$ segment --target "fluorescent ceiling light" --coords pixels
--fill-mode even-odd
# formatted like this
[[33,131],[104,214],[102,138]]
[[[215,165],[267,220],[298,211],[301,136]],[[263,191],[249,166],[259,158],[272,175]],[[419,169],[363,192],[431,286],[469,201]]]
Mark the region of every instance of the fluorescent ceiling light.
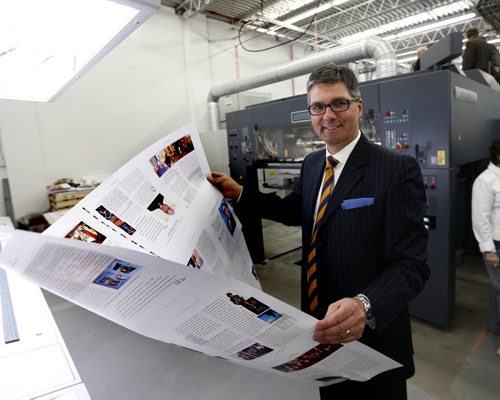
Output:
[[389,35],[382,38],[388,41],[390,41],[396,39],[397,39],[397,35],[395,35],[397,34]]
[[415,56],[411,57],[409,57],[401,59],[396,60],[400,63],[411,62],[416,60],[418,58]]
[[277,33],[271,30],[262,28],[256,28],[255,30],[261,33],[264,33],[272,36],[276,36],[277,34]]
[[[311,3],[316,2],[316,4],[318,0],[298,0],[291,2],[286,0],[272,7],[277,11],[266,13],[268,12],[264,11],[265,15],[271,18],[278,18],[283,15],[285,15],[292,11]],[[307,18],[336,6],[338,6],[349,1],[350,0],[335,0],[324,4],[318,7],[315,7],[296,16],[288,19],[284,22],[288,24],[292,24],[296,22]],[[279,6],[287,3],[290,5],[287,7],[282,7],[280,10]]]
[[[423,23],[429,21],[438,19],[447,15],[466,10],[471,8],[470,4],[466,1],[459,1],[455,3],[417,14],[370,29],[340,39],[341,43],[352,43],[371,36],[380,36],[387,32],[393,31]],[[392,40],[398,37],[397,35],[390,35],[385,38],[387,40]]]
[[[420,33],[427,31],[433,30],[464,21],[475,17],[477,15],[473,12],[467,14],[433,23],[422,26],[399,33],[395,35],[389,35],[395,38],[400,38]],[[393,40],[388,37],[384,38],[387,40]]]
[[488,43],[492,44],[494,43],[498,43],[500,42],[500,38],[496,38],[498,39],[488,40]]
[[0,0],[0,98],[45,102],[52,101],[132,32],[158,9],[159,5],[152,5],[150,0],[21,0]]
[[319,0],[282,0],[263,9],[263,15],[273,19],[278,18],[304,6]]
[[396,54],[397,57],[406,56],[413,54],[416,54],[416,49],[409,51]]

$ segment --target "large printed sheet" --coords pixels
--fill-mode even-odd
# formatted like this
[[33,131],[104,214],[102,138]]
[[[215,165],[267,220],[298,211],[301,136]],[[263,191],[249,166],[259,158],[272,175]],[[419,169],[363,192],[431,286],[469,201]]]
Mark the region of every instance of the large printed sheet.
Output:
[[226,359],[237,364],[297,379],[314,380],[321,386],[347,379],[364,381],[379,373],[401,365],[358,342],[341,345],[320,344],[311,339],[316,319],[264,293],[253,286],[235,279],[186,267],[185,263],[169,261],[149,254],[128,249],[47,236],[24,231],[16,231],[0,257],[0,266],[23,277],[60,296],[123,326],[146,336]]
[[[164,137],[140,153],[113,174],[43,233],[45,234],[112,246],[123,247],[140,251],[188,266],[194,269],[232,277],[260,288],[253,264],[241,231],[241,224],[224,198],[205,178],[211,174],[195,125],[189,124]],[[108,277],[120,285],[119,270]]]

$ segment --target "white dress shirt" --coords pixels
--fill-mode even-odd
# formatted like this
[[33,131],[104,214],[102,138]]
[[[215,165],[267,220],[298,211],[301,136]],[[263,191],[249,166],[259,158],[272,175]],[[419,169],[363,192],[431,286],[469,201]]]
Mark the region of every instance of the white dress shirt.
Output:
[[495,252],[494,240],[500,241],[500,168],[490,162],[486,170],[481,173],[476,179],[473,185],[472,194],[472,219],[473,231],[479,246],[481,252]]
[[[331,155],[335,158],[338,162],[334,169],[334,179],[332,189],[333,190],[350,155],[360,138],[361,132],[358,132],[357,136],[352,142],[345,146],[345,147],[335,154],[331,154],[326,146],[325,163],[325,174],[326,170],[326,158]],[[318,209],[324,181],[324,175],[323,173],[322,183],[318,193],[316,205],[313,217],[313,219],[315,222]]]

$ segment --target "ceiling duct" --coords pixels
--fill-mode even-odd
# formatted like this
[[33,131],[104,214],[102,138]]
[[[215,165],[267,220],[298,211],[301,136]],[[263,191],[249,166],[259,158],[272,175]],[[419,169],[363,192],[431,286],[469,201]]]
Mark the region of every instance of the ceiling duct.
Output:
[[329,63],[345,64],[367,58],[374,58],[376,66],[376,78],[386,77],[396,75],[397,69],[395,51],[389,42],[377,37],[369,37],[356,42],[335,47],[288,63],[268,71],[263,72],[252,77],[229,82],[217,85],[212,88],[208,96],[209,130],[220,129],[218,106],[218,99],[221,97],[289,79],[309,73],[323,65]]
[[476,6],[477,10],[482,17],[490,24],[497,33],[500,33],[500,0],[480,0]]

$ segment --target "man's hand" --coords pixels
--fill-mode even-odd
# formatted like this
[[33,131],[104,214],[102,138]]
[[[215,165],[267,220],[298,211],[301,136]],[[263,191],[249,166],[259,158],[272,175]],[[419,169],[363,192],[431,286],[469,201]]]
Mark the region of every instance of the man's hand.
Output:
[[222,194],[225,198],[229,198],[235,201],[237,201],[239,198],[244,187],[240,185],[229,176],[226,174],[219,172],[212,172],[212,176],[206,179],[217,188]]
[[313,333],[313,339],[322,343],[333,343],[333,344],[350,342],[359,339],[362,335],[365,328],[365,313],[364,308],[360,301],[352,298],[344,298],[330,305],[324,318],[317,323]]
[[484,255],[486,261],[491,267],[496,268],[499,266],[499,256],[497,252],[485,252]]

